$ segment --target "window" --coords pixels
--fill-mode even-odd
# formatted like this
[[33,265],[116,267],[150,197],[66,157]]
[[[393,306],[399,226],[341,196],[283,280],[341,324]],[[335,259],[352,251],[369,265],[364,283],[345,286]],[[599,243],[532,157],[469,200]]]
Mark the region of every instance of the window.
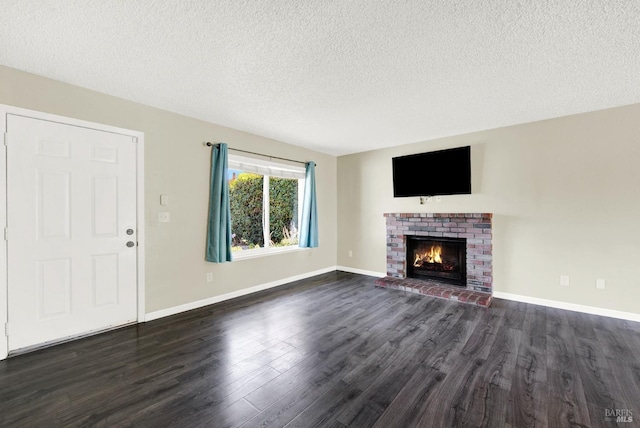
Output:
[[233,257],[274,251],[278,249],[297,248],[299,221],[301,215],[304,184],[304,168],[244,157],[230,155],[228,174],[232,240]]

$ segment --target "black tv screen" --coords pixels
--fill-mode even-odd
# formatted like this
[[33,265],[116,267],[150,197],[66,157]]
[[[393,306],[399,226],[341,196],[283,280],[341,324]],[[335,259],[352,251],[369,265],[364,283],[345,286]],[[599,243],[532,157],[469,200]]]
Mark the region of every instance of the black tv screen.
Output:
[[471,171],[470,146],[456,148],[393,158],[393,181],[394,197],[434,196],[439,195],[471,194]]

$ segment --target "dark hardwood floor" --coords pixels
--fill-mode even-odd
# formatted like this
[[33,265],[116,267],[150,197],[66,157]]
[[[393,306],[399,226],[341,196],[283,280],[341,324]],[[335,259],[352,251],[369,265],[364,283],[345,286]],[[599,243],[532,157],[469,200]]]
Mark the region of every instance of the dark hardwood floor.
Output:
[[[0,427],[102,426],[169,427],[421,427],[566,427],[639,426],[640,410],[640,324],[636,323],[499,300],[488,309],[374,287],[373,278],[341,272],[334,272],[230,301],[140,325],[133,326],[0,361]],[[633,423],[606,422],[605,409],[627,409],[632,411]]]

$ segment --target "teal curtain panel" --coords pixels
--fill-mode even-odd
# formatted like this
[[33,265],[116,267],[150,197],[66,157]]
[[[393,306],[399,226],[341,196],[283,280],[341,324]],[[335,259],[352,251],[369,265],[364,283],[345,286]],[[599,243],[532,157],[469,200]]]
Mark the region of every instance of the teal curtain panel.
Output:
[[222,142],[212,147],[211,162],[211,179],[208,223],[206,253],[206,260],[210,262],[219,263],[228,262],[232,261],[231,242],[231,225],[229,195],[229,191],[227,179],[228,161],[228,146]]
[[318,247],[318,219],[316,193],[315,166],[315,162],[307,162],[306,164],[304,196],[300,232],[299,247],[306,248]]

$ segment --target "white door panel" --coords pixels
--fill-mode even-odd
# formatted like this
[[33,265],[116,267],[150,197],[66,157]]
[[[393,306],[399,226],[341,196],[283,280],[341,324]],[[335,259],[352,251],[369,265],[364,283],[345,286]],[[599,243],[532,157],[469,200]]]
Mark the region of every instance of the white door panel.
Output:
[[136,147],[132,137],[103,131],[14,115],[7,115],[7,128],[10,142],[7,149],[8,213],[8,297],[9,349],[14,350],[135,321],[137,316],[136,246],[126,247],[128,241],[136,242]]

